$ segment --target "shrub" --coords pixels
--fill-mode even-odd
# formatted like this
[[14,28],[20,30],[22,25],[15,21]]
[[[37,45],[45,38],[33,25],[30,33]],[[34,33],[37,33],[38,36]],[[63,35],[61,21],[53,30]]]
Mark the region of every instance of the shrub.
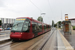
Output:
[[75,30],[75,26],[73,26],[73,30]]

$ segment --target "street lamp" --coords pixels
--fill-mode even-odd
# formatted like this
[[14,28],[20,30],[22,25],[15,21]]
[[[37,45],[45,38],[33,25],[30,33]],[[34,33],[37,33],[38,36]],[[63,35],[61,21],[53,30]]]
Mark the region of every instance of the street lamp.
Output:
[[47,13],[41,13],[41,15],[45,15]]
[[[44,17],[46,13],[41,13],[41,16]],[[42,19],[41,18],[41,20],[42,20]]]

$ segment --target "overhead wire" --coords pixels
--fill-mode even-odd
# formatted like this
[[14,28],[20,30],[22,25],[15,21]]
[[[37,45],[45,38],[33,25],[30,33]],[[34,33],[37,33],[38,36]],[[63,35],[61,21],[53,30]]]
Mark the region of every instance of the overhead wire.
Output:
[[41,12],[43,11],[41,10],[30,0],[29,1]]
[[49,0],[47,0],[49,7],[50,11],[51,9],[52,20],[54,20],[54,15],[53,17],[54,14],[52,10],[51,5]]
[[[59,14],[55,14],[56,16],[54,17],[59,17],[57,19],[60,19]],[[55,6],[58,7],[56,3],[57,3],[56,0],[54,0],[55,2]],[[55,11],[57,13],[58,11],[59,10]],[[60,20],[56,20],[58,21]],[[61,13],[60,12],[60,14],[61,14]],[[57,23],[57,22],[56,21],[56,23]]]
[[[30,0],[29,1],[41,12],[43,11],[38,8],[40,7],[38,7]],[[49,0],[48,1],[48,3],[52,13],[53,14],[49,1]]]
[[53,13],[52,9],[50,3],[50,2],[51,1],[47,0],[49,5],[49,8],[51,9],[52,15]]

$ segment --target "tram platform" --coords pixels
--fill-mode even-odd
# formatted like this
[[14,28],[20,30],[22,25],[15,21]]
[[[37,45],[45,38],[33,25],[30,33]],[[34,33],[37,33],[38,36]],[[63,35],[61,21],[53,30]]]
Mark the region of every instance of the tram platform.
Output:
[[[53,35],[49,36],[49,39],[47,35],[47,38],[44,38],[33,45],[26,50],[74,50],[74,49],[63,35],[60,31],[61,30],[55,30],[52,34],[52,31],[49,33]],[[48,39],[48,40],[47,41],[47,39]]]
[[67,33],[64,33],[61,29],[60,31],[70,44],[74,49],[75,50],[75,30],[72,30],[71,34]]
[[63,35],[63,33],[62,33],[58,30],[57,34],[57,38],[58,44],[57,43],[58,47],[57,46],[58,50],[74,50],[73,46],[71,46],[69,42],[67,40]]

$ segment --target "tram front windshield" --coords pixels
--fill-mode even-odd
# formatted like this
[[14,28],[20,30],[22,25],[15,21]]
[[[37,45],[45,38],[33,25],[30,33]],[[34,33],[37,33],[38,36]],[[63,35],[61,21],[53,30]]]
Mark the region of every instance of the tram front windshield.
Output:
[[[11,31],[26,31],[28,28],[28,21],[27,23],[26,19],[16,19],[11,30]],[[22,29],[23,29],[24,30],[22,30]]]

